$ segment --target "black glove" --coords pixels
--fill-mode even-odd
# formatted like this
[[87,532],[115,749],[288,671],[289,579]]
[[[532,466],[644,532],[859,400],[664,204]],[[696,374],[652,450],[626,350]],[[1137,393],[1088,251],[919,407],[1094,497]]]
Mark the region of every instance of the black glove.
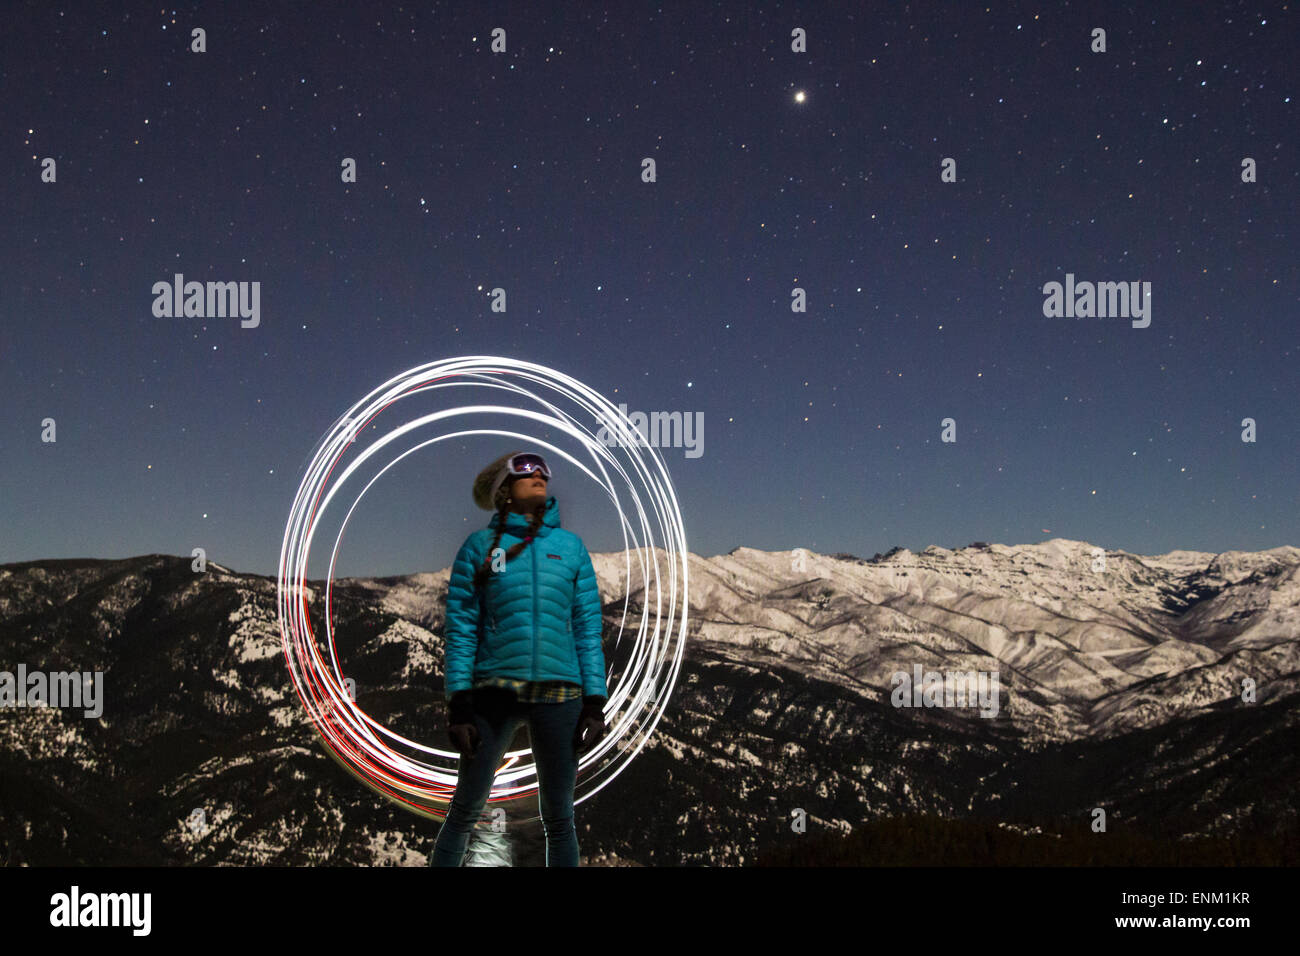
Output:
[[606,696],[583,696],[583,706],[575,733],[574,744],[579,753],[587,753],[607,732],[602,711],[607,700]]
[[466,758],[474,756],[477,750],[480,737],[474,722],[472,699],[472,691],[462,690],[453,694],[448,703],[447,721],[448,725],[448,735],[459,753]]

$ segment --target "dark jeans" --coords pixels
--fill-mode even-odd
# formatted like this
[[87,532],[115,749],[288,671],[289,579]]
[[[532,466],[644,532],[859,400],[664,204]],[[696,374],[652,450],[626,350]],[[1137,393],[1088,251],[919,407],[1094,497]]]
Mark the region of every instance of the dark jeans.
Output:
[[579,866],[579,851],[574,823],[573,799],[578,758],[574,738],[583,705],[581,698],[559,703],[523,703],[511,691],[499,689],[477,689],[473,691],[474,719],[480,738],[475,756],[459,758],[457,787],[435,844],[431,866],[461,866],[471,832],[484,810],[498,768],[519,726],[527,721],[538,778],[539,804],[546,840],[546,866]]

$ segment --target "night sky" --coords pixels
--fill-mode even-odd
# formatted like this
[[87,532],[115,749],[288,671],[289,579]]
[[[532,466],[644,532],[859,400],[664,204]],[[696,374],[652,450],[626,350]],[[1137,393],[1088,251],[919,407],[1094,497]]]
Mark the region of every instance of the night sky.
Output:
[[[353,402],[410,367],[459,355],[501,355],[553,367],[634,410],[703,414],[702,455],[664,447],[692,551],[709,557],[739,546],[855,553],[1067,537],[1137,553],[1297,546],[1300,322],[1297,18],[1290,3],[983,4],[412,4],[224,3],[183,5],[11,3],[0,43],[5,168],[0,229],[0,562],[205,551],[212,562],[274,576],[289,509],[317,439]],[[390,470],[350,521],[335,576],[410,573],[447,567],[465,536],[490,518],[470,500],[472,477],[492,459],[528,441],[483,437],[434,445]],[[153,287],[184,280],[260,283],[260,319],[155,316]],[[1150,282],[1149,318],[1044,316],[1045,283]],[[624,547],[610,501],[588,481],[558,468],[551,486],[565,523],[595,552]],[[506,289],[507,312],[492,312],[494,287]],[[205,30],[206,52],[190,52],[194,27]],[[340,178],[346,157],[356,159],[356,183]],[[505,53],[490,50],[495,27],[505,29]],[[55,419],[57,442],[42,441],[44,419]],[[806,31],[807,52],[792,51],[794,29]],[[1243,418],[1255,420],[1255,442],[1242,442]]]

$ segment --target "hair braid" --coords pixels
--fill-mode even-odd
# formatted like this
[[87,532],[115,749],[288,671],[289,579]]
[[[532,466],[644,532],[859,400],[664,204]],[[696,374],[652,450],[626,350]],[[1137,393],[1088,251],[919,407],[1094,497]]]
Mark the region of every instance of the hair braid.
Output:
[[[475,590],[481,588],[492,563],[492,556],[498,546],[505,529],[506,519],[509,512],[507,499],[498,507],[498,528],[483,563],[476,571],[473,581]],[[544,499],[533,510],[532,517],[523,539],[506,551],[505,558],[507,563],[521,553],[531,542],[542,525],[546,511],[547,503]]]

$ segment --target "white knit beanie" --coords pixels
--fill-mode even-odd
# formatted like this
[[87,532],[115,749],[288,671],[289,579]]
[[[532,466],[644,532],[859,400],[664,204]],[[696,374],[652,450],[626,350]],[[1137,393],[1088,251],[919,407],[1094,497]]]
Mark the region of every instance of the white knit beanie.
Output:
[[503,487],[509,472],[508,465],[511,457],[522,452],[514,451],[499,458],[480,472],[473,483],[472,493],[476,505],[483,510],[498,511],[509,493]]

